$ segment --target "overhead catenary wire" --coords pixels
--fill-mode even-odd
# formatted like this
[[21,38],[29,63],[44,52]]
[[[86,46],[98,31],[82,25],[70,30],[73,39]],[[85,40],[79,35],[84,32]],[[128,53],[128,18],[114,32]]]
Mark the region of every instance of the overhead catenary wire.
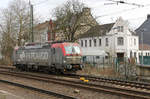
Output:
[[41,1],[37,3],[33,3],[34,6],[38,6],[48,2],[50,0],[45,0]]
[[[106,0],[108,1],[115,2],[114,5],[116,2],[117,6],[119,4],[124,4],[136,6],[140,7],[144,7],[144,5],[135,3],[130,3],[123,0],[117,0],[119,1],[111,0]],[[112,4],[114,3],[109,3]]]
[[116,2],[114,3],[107,3],[105,4],[104,2],[104,5],[109,4],[113,4],[117,3],[118,6],[119,2],[121,4],[125,4],[138,6],[139,7],[129,8],[131,9],[126,9],[119,11],[107,14],[106,14],[96,17],[96,19],[100,17],[103,17],[108,16],[114,14],[122,13],[133,10],[140,8],[142,8],[150,6],[150,4],[145,5],[133,3],[129,3],[122,0],[114,1],[116,0],[105,0],[107,1]]
[[[150,6],[150,4],[145,5],[141,4],[133,3],[129,3],[123,0],[117,0],[119,1],[115,0],[117,1],[113,0],[105,0],[108,1],[112,2],[116,3],[114,2],[122,4],[133,5],[137,6],[138,7],[128,8],[130,9],[125,9],[118,11],[113,12],[106,14],[101,15],[96,17],[96,19],[105,17],[110,16],[116,15],[122,13],[129,12],[127,11],[132,11],[138,9],[144,8]],[[33,3],[32,5],[34,6],[38,6],[48,2],[50,0],[41,0],[37,3]]]
[[150,6],[150,4],[146,4],[148,5],[144,5],[143,7],[136,7],[128,9],[124,9],[120,11],[113,12],[108,14],[101,15],[96,17],[96,19],[103,17],[109,16],[112,15],[110,16],[117,14],[123,13],[129,11],[136,10],[134,9],[139,9],[143,8],[148,7]]
[[[126,9],[119,11],[114,12],[107,14],[101,15],[96,17],[96,19],[102,17],[104,17],[117,14],[120,13],[122,13],[133,10],[140,8],[144,8],[145,7],[150,6],[150,4],[145,5],[133,3],[129,3],[122,0],[114,1],[116,0],[105,0],[107,1],[116,2],[121,4],[125,4],[138,6],[139,7],[129,8],[131,9]],[[43,0],[37,3],[36,3],[31,4],[34,6],[38,6],[48,2],[50,0]]]

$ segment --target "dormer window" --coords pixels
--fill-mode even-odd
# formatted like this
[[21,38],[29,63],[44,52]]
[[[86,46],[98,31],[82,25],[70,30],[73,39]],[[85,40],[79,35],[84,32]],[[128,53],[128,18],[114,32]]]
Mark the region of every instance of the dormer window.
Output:
[[124,45],[124,41],[123,37],[118,37],[117,40],[118,45]]
[[123,32],[123,26],[118,26],[118,32]]

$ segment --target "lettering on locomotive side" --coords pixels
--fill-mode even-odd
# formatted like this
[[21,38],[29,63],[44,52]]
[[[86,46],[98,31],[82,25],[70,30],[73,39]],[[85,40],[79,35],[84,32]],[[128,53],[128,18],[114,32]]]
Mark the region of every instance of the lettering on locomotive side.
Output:
[[24,60],[25,59],[25,55],[24,50],[21,54],[20,52],[20,61]]
[[22,61],[26,60],[24,59],[32,61],[33,60],[47,60],[48,58],[48,52],[27,52],[25,53],[24,51],[19,54],[19,59],[17,60]]

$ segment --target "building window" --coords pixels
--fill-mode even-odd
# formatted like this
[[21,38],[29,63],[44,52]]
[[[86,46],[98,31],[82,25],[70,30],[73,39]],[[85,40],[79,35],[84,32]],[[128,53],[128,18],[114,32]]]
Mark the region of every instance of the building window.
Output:
[[134,45],[136,45],[136,39],[134,39]]
[[87,40],[85,40],[85,47],[87,47]]
[[99,39],[99,46],[101,46],[101,39]]
[[119,37],[116,39],[118,39],[117,43],[119,44],[117,45],[124,45],[124,41],[123,37]]
[[86,58],[88,57],[84,56],[83,57],[83,62],[86,62]]
[[146,56],[148,56],[148,53],[146,51]]
[[96,39],[94,39],[94,45],[96,48]]
[[91,40],[89,40],[89,47],[91,47]]
[[130,58],[132,58],[132,51],[130,51]]
[[101,57],[97,56],[96,55],[96,59],[99,59]]
[[123,32],[123,26],[118,26],[118,32]]
[[123,26],[120,26],[120,31],[123,32]]
[[105,43],[107,47],[108,45],[108,38],[104,39],[107,41]]
[[134,52],[134,56],[136,59],[136,52]]
[[81,47],[83,47],[83,40],[81,40]]

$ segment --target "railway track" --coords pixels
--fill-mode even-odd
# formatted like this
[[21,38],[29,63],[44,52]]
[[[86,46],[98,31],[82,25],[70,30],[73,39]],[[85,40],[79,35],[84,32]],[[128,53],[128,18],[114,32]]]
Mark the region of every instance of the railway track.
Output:
[[11,70],[16,69],[14,68],[16,67],[12,66],[0,65],[0,69],[7,69]]
[[127,87],[130,86],[128,87],[139,88],[149,90],[150,90],[150,84],[148,83],[140,82],[125,80],[110,78],[103,77],[93,76],[87,75],[83,75],[69,74],[70,75],[66,75],[64,76],[68,76],[72,78],[76,78],[85,77],[83,78],[87,79],[91,81],[98,82],[102,83],[100,82],[115,84],[113,85],[127,86]]
[[[111,78],[101,77],[97,76],[83,75],[71,74],[67,75],[69,74],[65,75],[62,75],[66,77],[77,78],[84,77],[89,80],[92,81],[98,82],[102,83],[100,82],[115,84],[115,85],[126,86],[128,87],[129,85],[129,87],[138,88],[149,90],[150,90],[150,84],[149,83],[139,82],[131,81],[127,80],[123,80]],[[16,68],[11,66],[7,66],[3,65],[5,66],[0,66],[0,68],[4,69],[8,69],[12,70]]]
[[13,72],[7,71],[0,71],[0,74],[9,75],[18,77],[22,77],[24,78],[36,80],[41,81],[52,83],[64,85],[73,87],[78,88],[86,89],[89,90],[93,91],[106,93],[110,94],[117,95],[134,99],[134,98],[145,99],[150,99],[150,93],[145,91],[141,91],[129,89],[123,88],[119,87],[121,88],[110,86],[97,84],[91,83],[85,83],[80,81],[68,80],[59,78],[49,77],[37,75],[30,74],[24,73]]
[[19,83],[7,81],[8,80],[0,80],[0,82],[8,84],[19,87],[24,88],[35,91],[46,94],[57,97],[63,99],[77,99],[77,98],[65,95],[57,93],[50,91],[42,89],[37,88],[30,86],[24,85]]

